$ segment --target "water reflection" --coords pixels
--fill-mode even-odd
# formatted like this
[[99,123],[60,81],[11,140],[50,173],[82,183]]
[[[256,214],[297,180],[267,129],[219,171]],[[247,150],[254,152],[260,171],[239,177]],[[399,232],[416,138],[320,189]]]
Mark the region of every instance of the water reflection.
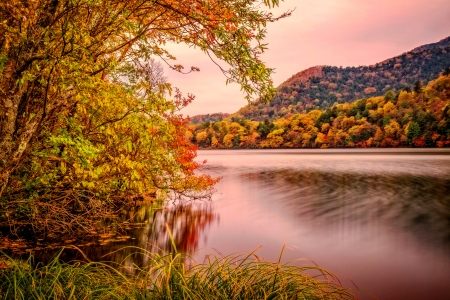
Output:
[[[148,265],[149,257],[142,249],[152,253],[166,253],[174,251],[173,244],[169,237],[167,226],[169,227],[173,236],[175,246],[179,252],[188,253],[193,253],[199,246],[200,241],[205,241],[207,237],[205,232],[211,224],[218,221],[218,215],[212,211],[211,203],[190,203],[166,206],[164,209],[155,209],[150,205],[146,205],[130,210],[124,212],[124,218],[144,225],[138,228],[133,229],[128,232],[130,238],[126,240],[118,240],[113,237],[109,237],[99,241],[93,245],[79,247],[88,259],[94,261],[111,261],[132,269],[133,266],[144,266]],[[82,253],[78,251],[70,249],[65,249],[60,258],[66,261],[77,260],[86,260]],[[35,254],[38,261],[48,261],[59,250],[55,249],[46,249]]]
[[264,194],[275,202],[285,205],[285,213],[290,215],[294,218],[301,218],[302,222],[311,221],[322,224],[329,229],[336,228],[349,229],[355,226],[359,227],[374,223],[388,224],[396,229],[415,233],[417,238],[437,244],[450,243],[450,177],[435,177],[426,175],[396,174],[388,174],[384,176],[358,173],[346,173],[338,172],[334,174],[326,172],[291,169],[279,169],[275,170],[239,174],[239,179],[247,184],[258,183],[259,188],[264,188]]
[[[289,261],[303,257],[311,260],[323,267],[353,280],[360,288],[373,294],[382,299],[450,299],[450,194],[450,151],[445,149],[422,149],[415,151],[403,149],[362,149],[357,151],[333,149],[334,150],[201,151],[199,159],[207,159],[209,164],[208,174],[221,174],[224,178],[217,187],[218,192],[213,202],[221,217],[220,226],[212,226],[206,247],[220,249],[224,254],[252,250],[261,245],[260,256],[268,260],[277,260],[282,243],[287,243],[283,261]],[[368,298],[362,294],[361,299]]]

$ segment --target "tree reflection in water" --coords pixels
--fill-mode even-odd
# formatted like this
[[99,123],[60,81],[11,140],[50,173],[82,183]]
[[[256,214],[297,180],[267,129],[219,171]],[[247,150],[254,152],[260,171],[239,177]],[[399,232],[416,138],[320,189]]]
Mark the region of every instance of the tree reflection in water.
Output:
[[354,234],[353,229],[365,226],[377,226],[383,224],[415,234],[419,241],[425,241],[448,247],[450,246],[450,176],[440,176],[405,174],[401,173],[381,174],[372,174],[353,172],[340,172],[332,173],[319,171],[288,169],[281,169],[254,173],[240,173],[240,180],[258,182],[265,195],[277,203],[282,203],[286,210],[281,213],[294,214],[294,218],[299,217],[304,221],[309,220],[313,223],[320,223],[329,230],[336,230],[340,233]]
[[[96,261],[108,261],[122,265],[131,269],[135,266],[146,266],[149,262],[149,256],[145,251],[156,253],[166,253],[174,251],[167,229],[166,224],[168,225],[173,235],[174,242],[178,252],[190,254],[197,250],[200,240],[203,236],[206,240],[205,230],[215,221],[219,220],[218,216],[213,210],[211,203],[191,203],[175,205],[170,206],[163,209],[155,209],[149,205],[143,205],[134,209],[124,212],[125,219],[131,219],[138,223],[143,223],[143,227],[135,228],[126,233],[131,237],[124,241],[113,240],[114,238],[109,239],[110,243],[100,242],[102,245],[81,246],[80,248],[89,260]],[[61,259],[65,261],[80,260],[86,260],[79,251],[71,249],[65,249],[61,255]],[[60,250],[54,249],[47,249],[42,251],[37,251],[35,255],[37,261],[46,262]]]

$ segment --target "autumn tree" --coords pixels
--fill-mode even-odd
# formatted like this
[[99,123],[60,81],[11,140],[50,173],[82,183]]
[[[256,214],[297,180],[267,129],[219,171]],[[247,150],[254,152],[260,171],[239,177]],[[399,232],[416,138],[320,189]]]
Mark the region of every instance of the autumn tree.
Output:
[[278,148],[282,145],[284,141],[282,135],[284,132],[284,130],[282,129],[277,129],[268,134],[266,139],[261,143],[261,146],[264,148]]
[[[271,14],[260,9],[260,4],[250,0],[219,1],[169,0],[40,0],[0,1],[0,218],[3,224],[16,220],[24,224],[33,223],[34,228],[51,228],[44,220],[54,220],[52,224],[62,231],[88,226],[98,213],[111,210],[106,208],[124,204],[123,200],[156,188],[168,189],[187,195],[213,182],[208,178],[195,176],[193,172],[199,166],[193,160],[196,148],[186,138],[187,122],[177,112],[194,98],[190,95],[184,97],[164,80],[154,64],[153,57],[159,57],[175,70],[183,72],[183,66],[172,62],[176,59],[164,48],[167,43],[184,43],[208,54],[211,58],[224,61],[230,69],[222,69],[227,81],[239,83],[249,98],[258,96],[262,100],[270,99],[274,92],[270,78],[271,71],[258,58],[267,47],[263,43],[266,23],[277,20]],[[270,6],[279,3],[274,0],[262,2]],[[187,72],[198,71],[195,66]],[[172,92],[171,100],[165,97]],[[55,220],[55,214],[62,219]]]

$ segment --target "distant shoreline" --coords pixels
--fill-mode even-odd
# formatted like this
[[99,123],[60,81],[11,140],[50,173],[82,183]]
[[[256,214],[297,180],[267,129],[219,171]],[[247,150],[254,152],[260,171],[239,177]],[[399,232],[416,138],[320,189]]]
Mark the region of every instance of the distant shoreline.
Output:
[[241,149],[243,148],[218,149],[206,148],[198,149],[198,151],[213,151],[222,152],[226,151],[241,152],[268,152],[284,154],[398,154],[396,155],[408,154],[421,155],[419,154],[427,155],[431,154],[436,155],[450,155],[450,148],[408,148],[404,147],[400,148],[389,148],[374,147],[370,148],[329,148],[325,149],[317,148],[283,148],[261,149]]

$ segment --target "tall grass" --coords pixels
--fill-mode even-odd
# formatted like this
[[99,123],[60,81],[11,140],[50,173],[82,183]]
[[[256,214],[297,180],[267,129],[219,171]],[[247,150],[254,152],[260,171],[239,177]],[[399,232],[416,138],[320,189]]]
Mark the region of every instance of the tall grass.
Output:
[[1,257],[8,267],[4,269],[0,270],[0,299],[21,299],[25,300],[34,299],[138,299],[139,294],[133,286],[133,282],[128,278],[113,268],[103,263],[81,263],[79,262],[71,264],[65,263],[60,260],[58,255],[46,265],[39,264],[33,268],[32,257],[24,262],[19,262],[8,257]]
[[211,256],[201,264],[196,264],[186,255],[178,253],[164,254],[148,253],[141,249],[136,249],[136,253],[148,255],[150,263],[145,267],[134,266],[132,276],[124,266],[111,266],[105,263],[92,262],[84,263],[79,262],[67,263],[61,261],[58,254],[49,264],[32,267],[32,258],[25,262],[18,263],[11,258],[4,256],[7,268],[0,270],[0,299],[7,299],[159,299],[290,299],[356,299],[349,290],[341,286],[337,278],[329,272],[315,266],[305,267],[262,261],[252,253],[245,256],[231,256],[221,257]]

